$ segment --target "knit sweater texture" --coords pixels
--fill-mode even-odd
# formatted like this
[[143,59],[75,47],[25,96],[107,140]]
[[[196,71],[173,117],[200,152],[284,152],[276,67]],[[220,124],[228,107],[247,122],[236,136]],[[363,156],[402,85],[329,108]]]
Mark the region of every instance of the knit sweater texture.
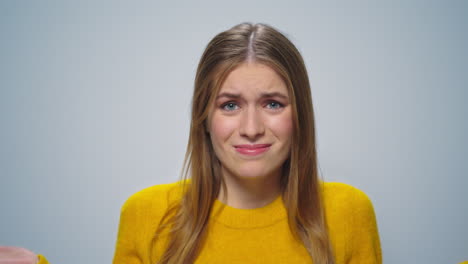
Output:
[[[287,213],[280,195],[272,202],[264,207],[253,209],[238,209],[225,205],[218,200],[214,202],[208,226],[207,236],[195,263],[314,263],[302,243],[293,237],[288,226]],[[381,247],[375,215],[372,204],[366,194],[354,187],[341,183],[323,183],[323,198],[329,235],[332,245],[336,264],[368,264],[382,263]],[[151,241],[169,205],[179,200],[182,194],[182,189],[178,183],[152,186],[136,193],[129,198],[122,207],[113,264],[155,264],[164,251],[167,241],[167,234],[161,233],[151,249]],[[154,259],[150,261],[150,249]]]

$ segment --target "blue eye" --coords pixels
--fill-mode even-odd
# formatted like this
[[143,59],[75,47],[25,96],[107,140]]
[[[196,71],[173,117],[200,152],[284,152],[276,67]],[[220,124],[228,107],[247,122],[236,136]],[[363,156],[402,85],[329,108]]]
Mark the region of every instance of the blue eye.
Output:
[[227,103],[222,105],[222,109],[228,111],[233,111],[238,109],[239,108],[237,104],[233,102],[229,102]]
[[267,105],[268,108],[273,109],[278,109],[282,107],[283,105],[278,102],[274,101],[270,102]]

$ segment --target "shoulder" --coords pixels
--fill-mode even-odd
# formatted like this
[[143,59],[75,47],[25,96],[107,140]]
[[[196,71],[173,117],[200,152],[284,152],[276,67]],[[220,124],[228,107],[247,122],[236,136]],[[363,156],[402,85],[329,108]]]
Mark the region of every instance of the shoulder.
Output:
[[359,189],[355,187],[348,184],[336,182],[323,182],[323,194],[325,202],[345,202],[349,203],[350,202],[357,203],[357,205],[362,204],[370,204],[371,202],[369,198],[366,193]]
[[372,203],[367,194],[355,187],[342,183],[331,182],[327,183],[323,183],[323,197],[326,217],[329,230],[336,252],[341,252],[337,257],[340,259],[345,259],[350,260],[350,263],[382,263],[382,257],[377,223],[375,214]]
[[170,203],[180,198],[182,191],[182,181],[172,183],[156,185],[143,189],[133,194],[126,200],[121,209],[121,213],[124,214],[128,213],[137,216],[141,213],[147,214],[151,212],[151,213],[155,214],[164,213]]
[[358,218],[371,219],[375,217],[373,206],[371,201],[367,194],[361,190],[353,186],[344,183],[332,182],[323,182],[323,196],[325,209],[327,214],[345,217],[353,216],[354,219]]
[[146,254],[144,250],[150,242],[159,223],[163,218],[167,211],[171,201],[175,201],[180,197],[181,191],[183,186],[181,182],[177,182],[169,184],[164,184],[152,186],[141,190],[133,194],[126,200],[121,209],[119,226],[116,245],[116,249],[114,257],[114,263],[120,262],[124,259],[128,261],[131,256]]

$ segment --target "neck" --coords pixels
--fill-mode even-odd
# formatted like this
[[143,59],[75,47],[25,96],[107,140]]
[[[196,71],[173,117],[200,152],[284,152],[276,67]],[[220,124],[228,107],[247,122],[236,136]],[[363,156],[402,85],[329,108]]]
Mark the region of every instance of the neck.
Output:
[[250,209],[262,207],[272,202],[280,195],[280,173],[276,173],[275,175],[268,175],[252,178],[248,178],[236,175],[233,175],[222,169],[222,173],[225,184],[226,191],[222,186],[218,199],[223,203],[232,207],[242,209]]

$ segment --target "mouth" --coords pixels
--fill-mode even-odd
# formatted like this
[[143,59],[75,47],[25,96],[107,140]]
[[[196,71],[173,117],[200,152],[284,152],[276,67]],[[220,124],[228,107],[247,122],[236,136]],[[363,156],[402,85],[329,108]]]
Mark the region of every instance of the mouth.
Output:
[[271,144],[245,144],[243,145],[236,145],[234,146],[237,152],[241,154],[251,156],[255,156],[263,153],[269,150],[271,146]]

